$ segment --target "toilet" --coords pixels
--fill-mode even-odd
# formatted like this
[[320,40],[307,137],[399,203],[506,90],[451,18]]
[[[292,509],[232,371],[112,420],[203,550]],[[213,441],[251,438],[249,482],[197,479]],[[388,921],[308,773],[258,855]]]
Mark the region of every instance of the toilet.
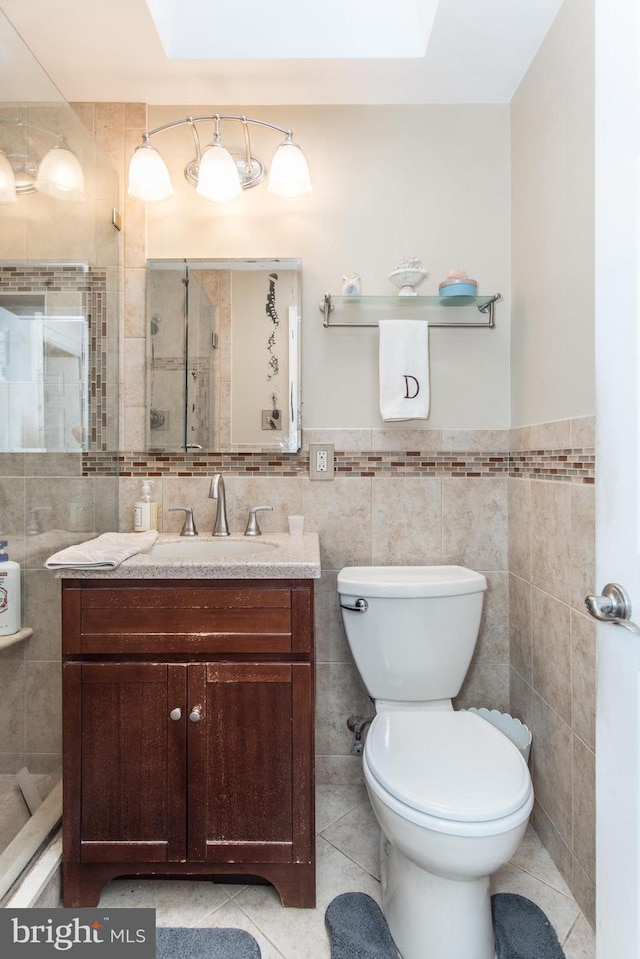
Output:
[[519,750],[502,732],[475,713],[453,710],[452,700],[460,690],[475,648],[487,583],[484,575],[460,566],[346,567],[338,575],[337,587],[346,636],[357,667],[376,709],[363,750],[363,770],[369,797],[382,832],[381,847],[382,909],[402,959],[495,959],[490,899],[489,877],[512,858],[525,832],[534,800],[529,770]]

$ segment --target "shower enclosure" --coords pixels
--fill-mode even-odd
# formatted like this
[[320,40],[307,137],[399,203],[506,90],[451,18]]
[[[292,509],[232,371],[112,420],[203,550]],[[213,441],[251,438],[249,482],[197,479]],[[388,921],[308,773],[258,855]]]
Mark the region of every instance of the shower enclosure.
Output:
[[[119,234],[113,222],[118,200],[118,176],[74,111],[70,108],[2,12],[0,14],[0,150],[5,154],[0,209],[0,409],[0,537],[9,541],[10,556],[21,564],[22,622],[28,635],[18,641],[0,636],[0,902],[23,864],[36,852],[27,837],[32,832],[51,830],[60,814],[61,719],[60,584],[42,565],[49,554],[64,546],[118,527],[116,461],[118,433],[119,293],[122,289]],[[81,184],[64,198],[34,182],[47,151],[56,144],[76,157]],[[15,198],[6,183],[7,163],[15,180]],[[87,468],[87,457],[102,467],[92,474]]]
[[174,261],[173,265],[149,264],[150,280],[148,287],[148,344],[149,448],[153,450],[182,449],[187,450],[214,449],[215,398],[212,392],[218,348],[217,318],[220,290],[206,292],[201,271],[194,270],[187,261]]

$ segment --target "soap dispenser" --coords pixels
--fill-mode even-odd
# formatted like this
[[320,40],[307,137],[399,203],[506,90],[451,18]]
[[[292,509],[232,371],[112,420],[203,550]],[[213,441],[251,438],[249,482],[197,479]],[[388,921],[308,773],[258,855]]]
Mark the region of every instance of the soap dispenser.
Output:
[[142,532],[152,530],[157,530],[157,503],[151,500],[151,494],[152,482],[149,480],[143,480],[141,488],[141,497],[134,505],[134,532]]
[[6,551],[7,540],[0,540],[0,635],[11,635],[18,632],[21,627],[21,603],[20,580],[20,568],[18,563],[10,560]]

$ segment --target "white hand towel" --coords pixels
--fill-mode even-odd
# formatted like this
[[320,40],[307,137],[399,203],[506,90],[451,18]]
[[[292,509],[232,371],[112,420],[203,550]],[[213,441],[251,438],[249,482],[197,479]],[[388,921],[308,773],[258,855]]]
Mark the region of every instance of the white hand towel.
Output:
[[428,322],[413,320],[384,320],[379,322],[379,353],[380,409],[384,421],[397,421],[428,418],[430,404]]
[[140,552],[146,552],[152,547],[158,536],[156,530],[142,533],[105,533],[92,540],[65,548],[49,557],[44,565],[49,569],[73,568],[82,569],[114,569],[127,559]]

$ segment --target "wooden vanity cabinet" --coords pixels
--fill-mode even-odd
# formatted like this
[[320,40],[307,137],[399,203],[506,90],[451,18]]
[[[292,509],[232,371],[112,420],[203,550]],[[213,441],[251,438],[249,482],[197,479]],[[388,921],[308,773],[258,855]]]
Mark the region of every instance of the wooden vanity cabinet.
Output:
[[117,876],[135,875],[268,881],[276,887],[285,906],[315,906],[313,698],[313,582],[308,580],[169,580],[63,579],[63,897],[65,907],[96,906],[104,883]]

